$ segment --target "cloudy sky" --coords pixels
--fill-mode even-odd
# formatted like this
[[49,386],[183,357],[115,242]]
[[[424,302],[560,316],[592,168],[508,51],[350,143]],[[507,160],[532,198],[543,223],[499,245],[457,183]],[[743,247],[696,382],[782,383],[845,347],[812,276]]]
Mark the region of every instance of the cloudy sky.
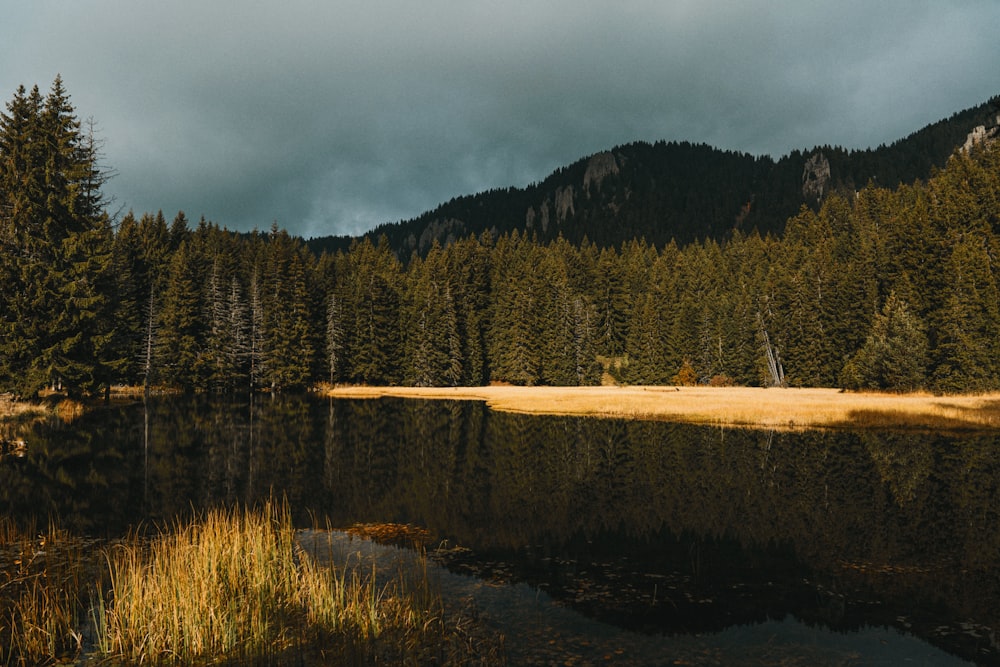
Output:
[[0,26],[0,96],[9,101],[18,85],[48,87],[60,73],[80,118],[93,118],[105,143],[105,162],[119,173],[105,188],[120,208],[205,218],[235,230],[266,229],[274,222],[303,237],[361,233],[381,223],[410,218],[453,197],[491,188],[526,185],[585,155],[631,141],[687,140],[774,157],[825,143],[860,149],[889,142],[1000,93],[1000,3],[995,0],[716,0],[569,1],[317,0],[20,0],[6,4]]

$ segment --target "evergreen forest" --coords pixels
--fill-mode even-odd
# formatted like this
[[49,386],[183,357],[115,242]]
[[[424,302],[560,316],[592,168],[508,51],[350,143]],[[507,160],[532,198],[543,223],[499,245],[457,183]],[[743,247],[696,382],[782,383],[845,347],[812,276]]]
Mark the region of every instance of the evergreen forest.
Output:
[[624,233],[616,243],[520,230],[463,234],[402,257],[387,237],[364,237],[336,250],[320,250],[274,225],[266,232],[234,233],[203,218],[194,223],[180,211],[168,221],[163,212],[109,216],[101,190],[108,177],[92,127],[80,122],[58,77],[47,94],[19,87],[0,119],[0,391],[28,397],[50,387],[78,395],[98,395],[114,384],[167,386],[190,391],[300,390],[321,382],[453,386],[500,382],[521,385],[588,385],[612,379],[621,383],[817,386],[904,391],[970,392],[1000,389],[1000,277],[994,261],[1000,248],[1000,144],[987,142],[955,152],[926,178],[886,187],[872,181],[856,190],[835,189],[793,211],[779,229],[736,229],[702,238],[646,239]]

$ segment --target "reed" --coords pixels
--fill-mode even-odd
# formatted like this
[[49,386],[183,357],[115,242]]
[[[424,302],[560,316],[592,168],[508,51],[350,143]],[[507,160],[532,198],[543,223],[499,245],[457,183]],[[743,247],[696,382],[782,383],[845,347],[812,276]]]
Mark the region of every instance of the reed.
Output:
[[82,541],[72,538],[50,525],[47,532],[38,535],[33,528],[20,528],[7,516],[0,523],[0,638],[0,663],[7,665],[35,665],[52,663],[77,656],[82,649],[83,603],[86,588],[81,577],[86,570]]
[[258,511],[212,511],[200,520],[180,524],[147,544],[132,539],[108,551],[110,591],[95,602],[94,615],[100,653],[116,660],[154,664],[182,664],[232,660],[272,662],[292,654],[298,662],[308,655],[339,663],[410,662],[429,651],[439,653],[449,631],[443,621],[441,596],[428,595],[427,586],[416,586],[400,577],[379,585],[373,570],[322,563],[298,546],[287,508],[268,504]]
[[210,512],[203,520],[179,524],[147,545],[135,538],[113,548],[109,553],[111,604],[98,600],[96,619],[98,642],[101,652],[129,661],[173,659],[188,662],[208,656],[239,652],[260,653],[280,643],[283,624],[287,624],[295,575],[291,549],[292,535],[274,525],[270,506],[263,514]]
[[15,525],[8,517],[0,518],[0,665],[42,665],[77,660],[86,654],[101,664],[426,664],[504,664],[502,641],[460,616],[446,617],[442,597],[431,588],[425,566],[388,576],[363,562],[341,563],[303,549],[286,506],[269,503],[256,510],[218,510],[167,527],[150,539],[137,534],[100,548],[50,527],[44,535]]

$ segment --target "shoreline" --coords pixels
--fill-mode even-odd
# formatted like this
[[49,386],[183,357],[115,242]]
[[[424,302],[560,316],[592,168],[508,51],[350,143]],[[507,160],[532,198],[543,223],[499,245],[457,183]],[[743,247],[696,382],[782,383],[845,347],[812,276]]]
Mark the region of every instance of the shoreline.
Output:
[[[313,390],[323,397],[350,399],[403,398],[433,400],[479,400],[495,411],[540,415],[577,416],[671,422],[767,430],[850,429],[894,429],[948,431],[1000,431],[1000,392],[935,396],[928,393],[897,394],[870,392],[844,392],[835,388],[793,388],[654,386],[523,387],[506,385],[467,387],[426,387],[339,385],[321,384]],[[23,423],[55,413],[68,422],[83,412],[83,405],[69,400],[56,407],[43,401],[9,402],[0,397],[0,424]]]
[[530,387],[500,386],[430,388],[326,385],[319,388],[320,395],[335,398],[374,399],[386,397],[443,400],[482,400],[492,410],[529,414],[618,418],[777,430],[832,429],[900,429],[974,431],[1000,429],[1000,393],[938,396],[925,393],[904,394],[844,392],[831,388],[686,387],[658,386]]

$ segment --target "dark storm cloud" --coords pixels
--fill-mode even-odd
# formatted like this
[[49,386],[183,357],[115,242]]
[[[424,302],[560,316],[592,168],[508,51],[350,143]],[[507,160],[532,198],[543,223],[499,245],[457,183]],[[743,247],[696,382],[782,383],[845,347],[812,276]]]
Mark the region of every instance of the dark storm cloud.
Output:
[[1000,25],[1000,4],[984,0],[814,3],[797,1],[548,2],[468,3],[441,2],[177,1],[162,3],[50,0],[28,3],[10,12],[0,30],[0,86],[8,98],[18,84],[47,86],[61,72],[80,116],[93,116],[106,143],[106,161],[120,173],[107,189],[127,208],[202,216],[233,229],[268,228],[273,221],[303,236],[362,232],[378,224],[414,216],[454,196],[538,180],[557,167],[594,152],[633,140],[690,140],[773,157],[823,143],[862,148],[891,141],[1000,92],[995,26]]

